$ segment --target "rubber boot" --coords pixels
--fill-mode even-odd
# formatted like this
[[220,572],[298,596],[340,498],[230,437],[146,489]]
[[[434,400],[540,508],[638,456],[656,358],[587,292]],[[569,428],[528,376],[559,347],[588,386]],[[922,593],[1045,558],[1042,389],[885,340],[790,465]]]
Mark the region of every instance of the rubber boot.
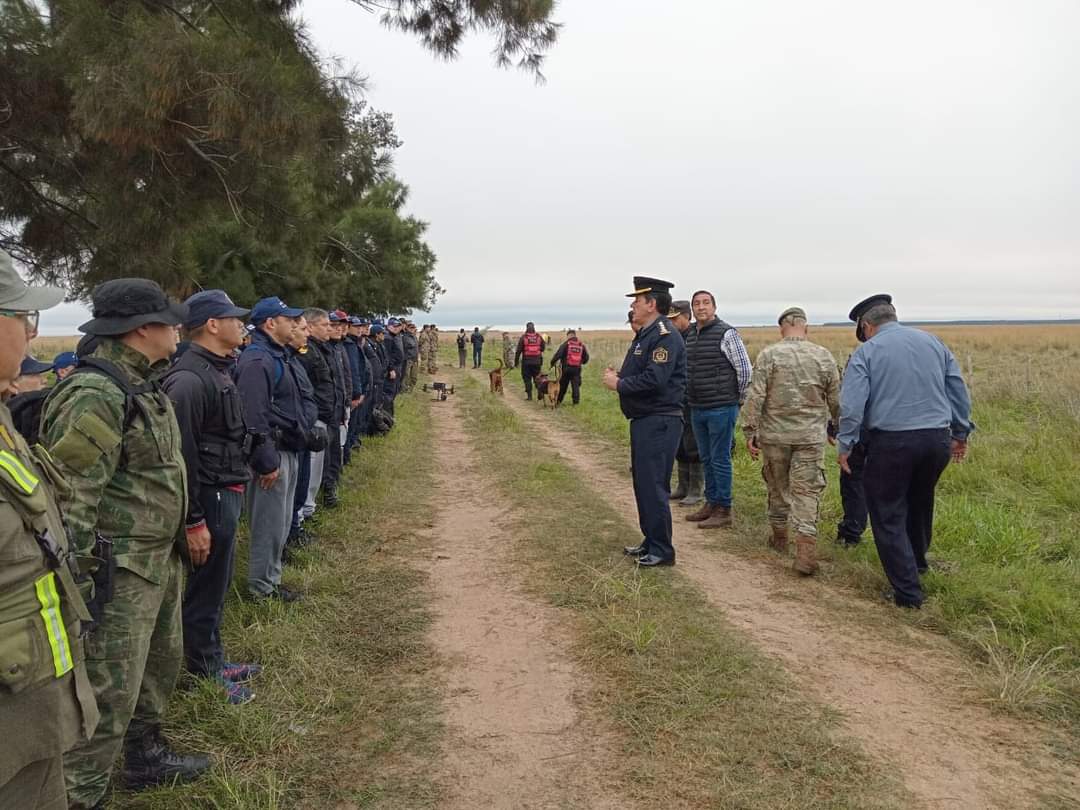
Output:
[[158,726],[146,726],[133,732],[130,728],[124,743],[124,766],[122,776],[125,786],[132,791],[144,790],[157,785],[193,781],[210,768],[210,759],[204,756],[178,754],[169,748]]
[[704,501],[704,474],[703,465],[699,462],[691,462],[689,465],[689,478],[688,491],[686,497],[679,502],[679,506],[684,507],[700,507]]
[[799,533],[795,538],[796,548],[796,557],[794,565],[794,569],[801,574],[807,576],[811,575],[818,570],[818,564],[816,558],[816,538]]
[[689,489],[690,466],[689,462],[680,462],[678,464],[678,482],[675,490],[671,492],[669,500],[673,501],[682,500],[687,496]]
[[781,554],[786,553],[789,541],[788,530],[786,526],[772,526],[772,533],[768,543],[769,547]]
[[715,505],[711,514],[704,520],[697,523],[697,528],[702,529],[724,529],[731,528],[733,523],[731,508],[719,505]]

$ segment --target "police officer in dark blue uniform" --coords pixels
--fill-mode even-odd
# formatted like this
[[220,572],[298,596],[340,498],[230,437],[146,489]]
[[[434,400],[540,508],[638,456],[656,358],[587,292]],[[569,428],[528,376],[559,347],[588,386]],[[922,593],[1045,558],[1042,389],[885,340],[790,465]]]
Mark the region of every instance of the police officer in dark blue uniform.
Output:
[[636,333],[619,373],[609,367],[604,373],[603,384],[619,394],[621,411],[630,421],[633,482],[643,540],[638,546],[624,548],[625,554],[637,557],[637,565],[649,567],[675,564],[675,553],[672,543],[672,523],[669,503],[670,481],[676,453],[683,430],[682,404],[687,378],[685,348],[681,335],[666,316],[671,306],[671,282],[635,276],[631,320]]

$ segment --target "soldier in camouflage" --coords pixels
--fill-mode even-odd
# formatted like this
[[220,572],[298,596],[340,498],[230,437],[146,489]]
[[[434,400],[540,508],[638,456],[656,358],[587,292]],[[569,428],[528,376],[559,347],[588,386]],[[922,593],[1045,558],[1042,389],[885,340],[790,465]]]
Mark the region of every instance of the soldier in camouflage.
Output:
[[502,354],[503,364],[505,368],[509,369],[513,368],[514,352],[514,345],[508,332],[502,332]]
[[92,293],[94,318],[79,329],[98,338],[98,348],[54,391],[45,408],[42,426],[43,439],[72,488],[66,516],[79,555],[90,555],[98,534],[111,540],[116,568],[111,584],[111,600],[101,608],[101,618],[88,643],[87,668],[102,718],[91,740],[67,754],[64,763],[69,802],[76,808],[100,807],[122,745],[125,755],[123,782],[134,791],[176,779],[193,779],[210,766],[206,757],[178,755],[168,748],[160,728],[183,658],[181,605],[187,485],[180,435],[172,403],[156,383],[177,343],[176,325],[182,321],[187,308],[170,301],[158,285],[145,279],[117,279],[100,284]]
[[805,311],[795,306],[783,311],[779,319],[782,340],[762,350],[754,364],[754,374],[742,412],[742,428],[752,458],[763,457],[763,473],[768,489],[768,516],[772,531],[769,545],[781,554],[787,550],[789,520],[796,530],[796,571],[809,576],[817,570],[816,551],[817,523],[820,499],[825,488],[824,455],[829,420],[838,418],[840,378],[834,358],[826,348],[807,340],[807,320]]
[[431,323],[430,327],[428,341],[427,368],[428,373],[433,374],[437,373],[438,367],[439,333],[437,326]]
[[[28,810],[61,810],[66,807],[62,753],[91,737],[99,718],[86,668],[80,625],[90,617],[74,580],[68,542],[57,503],[67,484],[39,445],[33,452],[15,429],[7,406],[0,402],[0,728],[7,736],[0,748],[0,807]],[[10,257],[0,250],[0,391],[7,389],[17,376],[31,336],[35,333],[40,310],[53,307],[64,299],[63,290],[51,287],[27,287],[13,267]]]

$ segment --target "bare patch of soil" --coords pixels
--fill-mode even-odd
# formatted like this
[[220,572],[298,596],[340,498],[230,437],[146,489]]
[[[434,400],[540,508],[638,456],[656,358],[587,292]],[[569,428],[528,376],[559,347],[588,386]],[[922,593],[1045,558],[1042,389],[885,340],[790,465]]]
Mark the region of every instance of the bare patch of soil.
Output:
[[448,725],[442,777],[449,797],[446,807],[462,809],[549,810],[572,808],[625,808],[630,803],[618,797],[611,780],[617,743],[581,709],[590,682],[566,652],[571,643],[555,609],[527,597],[511,567],[510,548],[514,541],[504,528],[506,515],[485,497],[486,485],[453,400],[432,404],[437,441],[431,458],[437,469],[436,515],[433,528],[435,552],[429,568],[436,599],[433,644],[449,662],[445,675]]

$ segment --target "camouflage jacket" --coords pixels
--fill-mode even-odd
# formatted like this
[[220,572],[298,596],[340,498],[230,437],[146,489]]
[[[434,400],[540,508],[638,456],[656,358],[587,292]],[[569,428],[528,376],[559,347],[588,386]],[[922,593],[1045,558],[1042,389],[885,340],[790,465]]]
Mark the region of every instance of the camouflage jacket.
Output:
[[825,442],[828,421],[837,418],[839,406],[840,376],[833,356],[826,348],[800,337],[788,337],[763,349],[755,360],[753,376],[742,411],[742,430],[747,439],[756,434],[760,444],[816,444]]
[[[48,400],[42,420],[42,439],[73,489],[65,514],[79,553],[86,553],[94,545],[95,531],[113,540],[117,565],[156,583],[163,583],[174,542],[183,554],[183,524],[187,509],[186,471],[178,425],[171,401],[155,384],[153,391],[136,394],[134,412],[125,431],[125,393],[104,374],[79,372],[68,377]],[[165,362],[152,367],[142,354],[113,339],[102,339],[93,356],[114,363],[136,384],[157,380],[167,368]]]

